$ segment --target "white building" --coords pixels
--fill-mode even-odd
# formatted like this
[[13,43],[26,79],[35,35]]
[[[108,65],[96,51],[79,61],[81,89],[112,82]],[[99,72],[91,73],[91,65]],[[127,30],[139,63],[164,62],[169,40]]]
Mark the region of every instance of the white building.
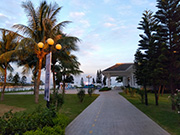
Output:
[[130,87],[134,87],[136,88],[138,87],[138,83],[137,85],[134,73],[135,69],[134,68],[134,64],[132,63],[118,63],[102,71],[102,74],[107,77],[108,81],[108,87],[111,87],[111,77],[115,77],[122,76],[123,78],[123,86],[128,86],[128,83]]

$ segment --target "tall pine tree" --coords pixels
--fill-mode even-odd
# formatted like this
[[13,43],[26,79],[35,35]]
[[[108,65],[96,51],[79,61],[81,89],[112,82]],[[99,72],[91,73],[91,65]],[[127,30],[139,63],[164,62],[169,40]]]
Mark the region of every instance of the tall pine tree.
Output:
[[[139,84],[144,86],[145,92],[145,104],[148,105],[147,92],[146,88],[148,84],[149,85],[152,85],[153,76],[152,71],[153,71],[155,67],[156,53],[155,34],[155,30],[157,25],[157,22],[154,16],[152,11],[146,10],[143,14],[142,21],[140,21],[138,29],[143,30],[144,34],[140,34],[141,39],[139,42],[139,48],[135,55],[135,66],[136,70],[135,74]],[[155,95],[156,103],[158,106],[157,97],[157,93],[155,88]]]
[[[174,94],[176,86],[175,87],[178,77],[178,69],[180,64],[179,63],[178,56],[175,55],[175,52],[179,52],[180,47],[179,44],[180,43],[179,36],[180,30],[179,26],[180,22],[180,0],[157,0],[157,4],[158,10],[156,13],[156,17],[159,23],[159,38],[160,36],[162,40],[163,39],[164,44],[168,50],[167,54],[168,56],[167,62],[166,63],[168,64],[167,67],[169,75],[168,76],[169,85],[171,92],[172,98],[174,95]],[[172,104],[172,109],[175,110],[175,106],[176,105]]]

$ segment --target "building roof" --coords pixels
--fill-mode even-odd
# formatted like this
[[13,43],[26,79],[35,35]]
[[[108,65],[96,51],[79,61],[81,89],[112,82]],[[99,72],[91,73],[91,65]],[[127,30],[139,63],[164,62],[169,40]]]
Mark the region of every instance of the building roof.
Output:
[[103,72],[108,71],[126,71],[129,67],[133,65],[133,63],[118,63],[104,70],[103,71]]

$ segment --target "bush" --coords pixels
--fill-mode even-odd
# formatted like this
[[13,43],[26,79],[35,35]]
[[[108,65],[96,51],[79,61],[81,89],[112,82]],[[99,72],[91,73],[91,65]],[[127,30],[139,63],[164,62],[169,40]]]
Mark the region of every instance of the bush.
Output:
[[173,95],[171,95],[171,100],[172,104],[176,106],[178,112],[180,115],[180,90],[177,89],[176,91],[178,92]]
[[134,98],[136,91],[136,89],[134,88],[129,88],[129,92],[132,98],[133,96]]
[[26,135],[64,135],[65,133],[65,129],[62,129],[61,126],[55,125],[57,126],[52,127],[46,126],[43,128],[42,129],[38,128],[37,130],[33,131],[28,131],[23,134]]
[[62,94],[58,94],[58,92],[54,92],[56,93],[52,93],[54,94],[50,96],[50,106],[54,106],[57,112],[58,112],[61,107],[62,106],[64,102],[64,98],[63,98]]
[[[0,134],[4,135],[9,134],[22,134],[26,132],[26,131],[30,131],[28,134],[32,133],[35,134],[37,134],[36,133],[40,135],[44,133],[43,127],[47,127],[45,128],[49,127],[50,128],[56,126],[57,123],[61,128],[59,129],[63,130],[61,132],[64,131],[65,127],[67,124],[68,123],[64,121],[68,119],[64,118],[65,120],[62,118],[66,116],[64,116],[61,118],[60,119],[58,114],[57,116],[55,109],[53,108],[49,108],[51,109],[39,107],[38,108],[33,111],[34,112],[27,114],[28,113],[24,113],[20,115],[14,114],[10,111],[9,112],[4,114],[0,119]],[[61,120],[62,120],[62,121],[58,123],[56,119]],[[40,132],[42,129],[43,133]],[[34,130],[32,131],[30,130]],[[61,131],[57,131],[59,132]],[[59,124],[60,123],[62,124]]]
[[125,94],[129,94],[129,89],[128,88],[124,88],[123,91]]
[[122,91],[123,90],[126,88],[123,86],[120,87]]
[[93,90],[92,88],[88,88],[88,92],[89,96],[92,96]]
[[69,119],[69,118],[62,114],[58,114],[56,118],[54,119],[53,120],[54,125],[58,125],[61,126],[62,129],[66,129],[64,128],[68,125]]
[[79,98],[80,102],[83,102],[85,95],[85,90],[81,89],[80,90],[77,94],[78,98]]
[[107,91],[111,90],[111,88],[105,87],[102,88],[98,91]]
[[139,98],[142,104],[144,103],[144,96],[145,94],[144,89],[137,89],[137,91],[136,91],[140,96],[140,98]]

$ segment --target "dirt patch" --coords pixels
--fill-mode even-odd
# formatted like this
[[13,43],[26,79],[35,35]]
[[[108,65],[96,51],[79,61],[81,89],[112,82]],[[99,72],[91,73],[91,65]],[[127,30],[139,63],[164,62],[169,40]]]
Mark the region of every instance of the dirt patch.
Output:
[[13,113],[21,111],[24,111],[26,109],[13,106],[10,106],[2,104],[0,104],[0,116],[1,116],[5,113],[12,109],[12,111]]

